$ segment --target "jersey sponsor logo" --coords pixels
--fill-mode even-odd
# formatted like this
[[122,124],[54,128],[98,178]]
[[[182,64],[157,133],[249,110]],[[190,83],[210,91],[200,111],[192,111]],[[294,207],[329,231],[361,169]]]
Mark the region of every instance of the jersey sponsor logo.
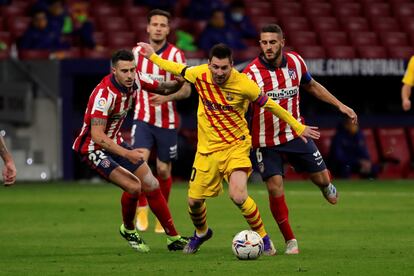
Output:
[[106,110],[105,109],[105,108],[107,101],[105,98],[100,98],[97,102],[97,104],[96,109],[102,111]]
[[293,80],[295,80],[297,77],[296,71],[293,69],[288,69],[288,73],[290,78]]
[[213,111],[219,110],[222,111],[233,111],[233,107],[230,105],[223,105],[218,103],[214,103],[208,100],[204,100],[203,102],[205,106],[206,106],[208,110]]
[[297,87],[292,87],[294,88],[290,88],[284,89],[286,88],[274,90],[269,91],[266,93],[268,97],[272,98],[274,100],[278,100],[282,99],[291,98],[298,94],[299,92],[299,88]]
[[165,76],[161,75],[150,74],[146,73],[152,80],[157,80],[155,81],[161,82],[165,81]]

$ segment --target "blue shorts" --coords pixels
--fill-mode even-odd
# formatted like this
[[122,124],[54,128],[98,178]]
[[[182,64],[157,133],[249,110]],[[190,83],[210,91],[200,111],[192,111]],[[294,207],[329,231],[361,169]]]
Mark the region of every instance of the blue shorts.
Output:
[[[116,168],[120,166],[133,173],[146,161],[140,161],[137,163],[132,163],[127,159],[118,155],[110,153],[104,150],[95,150],[85,154],[80,154],[81,160],[89,165],[92,169],[96,171],[103,177],[109,181],[109,176],[112,171]],[[127,149],[133,149],[127,144],[122,142],[121,146]]]
[[253,149],[251,153],[251,159],[254,166],[260,173],[264,181],[275,175],[284,175],[284,171],[283,167],[284,163],[284,157],[286,157],[289,163],[294,167],[297,172],[302,172],[313,173],[322,171],[326,169],[326,165],[320,153],[313,140],[307,137],[308,142],[306,144],[300,137],[283,144],[271,147],[266,147]]
[[173,160],[177,159],[178,155],[177,150],[177,129],[170,129],[162,128],[154,126],[142,121],[134,120],[132,135],[134,140],[133,144],[134,148],[145,148],[151,150],[154,145],[157,149],[157,155],[158,159],[162,161],[167,163]]

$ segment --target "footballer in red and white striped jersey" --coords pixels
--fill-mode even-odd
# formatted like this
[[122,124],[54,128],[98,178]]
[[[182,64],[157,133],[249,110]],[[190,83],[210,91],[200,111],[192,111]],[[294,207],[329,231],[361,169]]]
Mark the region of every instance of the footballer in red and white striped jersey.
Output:
[[[179,119],[176,108],[176,105],[174,101],[170,101],[157,106],[151,106],[149,100],[150,94],[147,90],[143,90],[142,93],[139,93],[134,114],[134,120],[143,121],[160,128],[176,129],[179,124]],[[136,72],[142,72],[148,75],[155,80],[160,81],[169,81],[174,80],[174,76],[170,73],[160,68],[144,57],[138,54],[140,47],[135,47],[133,51],[137,65]],[[166,42],[164,46],[160,48],[156,53],[165,59],[184,64],[186,61],[183,52],[170,43]]]
[[[299,90],[300,85],[308,83],[312,80],[311,76],[304,61],[301,56],[294,52],[283,52],[282,62],[279,68],[267,62],[262,55],[253,60],[245,69],[244,72],[259,85],[263,93],[274,100],[293,115],[299,122],[303,123],[303,119],[300,115],[299,102],[300,99]],[[279,145],[298,137],[298,136],[287,123],[281,120],[270,112],[263,109],[255,105],[251,105],[251,126],[252,144],[254,148]]]
[[91,139],[91,118],[97,118],[106,119],[107,121],[105,132],[108,137],[118,144],[122,144],[123,140],[119,131],[124,120],[129,110],[134,107],[135,100],[139,91],[142,89],[153,90],[159,87],[159,83],[139,72],[135,78],[136,80],[132,88],[128,89],[127,87],[122,86],[115,80],[115,76],[112,74],[106,76],[102,80],[95,88],[90,96],[85,113],[83,126],[79,135],[76,139],[73,145],[73,149],[79,153],[83,154],[100,149],[102,148]]

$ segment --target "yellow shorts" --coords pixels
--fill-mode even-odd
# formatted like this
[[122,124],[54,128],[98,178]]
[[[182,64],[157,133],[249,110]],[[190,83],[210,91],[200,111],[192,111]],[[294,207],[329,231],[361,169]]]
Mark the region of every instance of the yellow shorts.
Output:
[[223,189],[222,183],[223,179],[228,182],[231,173],[237,169],[246,169],[249,175],[251,172],[252,166],[249,155],[251,143],[246,141],[240,141],[227,149],[218,151],[208,154],[204,154],[197,152],[195,158],[192,170],[191,178],[189,184],[188,197],[196,199],[202,199],[219,196]]

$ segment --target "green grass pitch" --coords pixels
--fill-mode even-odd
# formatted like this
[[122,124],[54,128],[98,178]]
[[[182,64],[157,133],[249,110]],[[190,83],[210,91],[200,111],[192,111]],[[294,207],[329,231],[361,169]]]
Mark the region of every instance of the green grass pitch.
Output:
[[[331,206],[323,198],[318,189],[309,182],[286,182],[286,196],[290,211],[290,221],[298,240],[301,252],[296,256],[279,255],[271,257],[263,256],[254,261],[239,261],[233,255],[230,247],[233,234],[248,228],[238,209],[229,200],[226,192],[219,197],[207,201],[209,225],[214,229],[214,237],[204,244],[196,255],[185,255],[181,252],[168,252],[165,235],[153,233],[154,218],[150,217],[151,229],[142,235],[151,248],[151,253],[141,254],[130,249],[118,232],[121,221],[120,204],[121,190],[107,183],[98,184],[53,182],[49,183],[20,183],[10,188],[0,188],[0,275],[235,275],[414,275],[414,181],[335,181],[341,197],[338,206]],[[192,235],[193,228],[186,210],[186,183],[174,185],[170,201],[170,205],[177,229],[184,235]],[[266,191],[263,184],[249,184],[249,193],[257,202],[267,229],[280,253],[284,250],[283,239],[269,211]]]

